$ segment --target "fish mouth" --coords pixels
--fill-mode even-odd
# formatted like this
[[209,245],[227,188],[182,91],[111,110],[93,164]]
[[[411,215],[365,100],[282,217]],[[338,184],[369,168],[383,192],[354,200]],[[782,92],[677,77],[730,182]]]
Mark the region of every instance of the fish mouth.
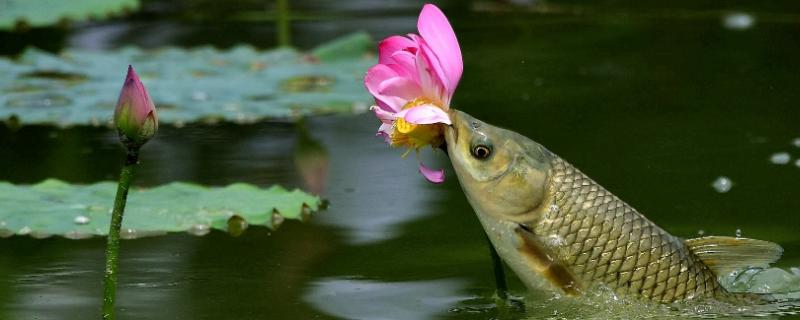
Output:
[[451,120],[451,125],[446,126],[445,133],[445,139],[446,149],[450,149],[450,152],[457,145],[459,134],[459,126],[461,126],[463,121],[463,112],[453,109],[448,110],[448,115]]

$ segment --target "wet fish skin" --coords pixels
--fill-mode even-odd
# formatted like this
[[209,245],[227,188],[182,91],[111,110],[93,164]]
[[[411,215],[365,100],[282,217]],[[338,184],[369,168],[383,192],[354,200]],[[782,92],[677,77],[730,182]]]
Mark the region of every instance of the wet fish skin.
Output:
[[[486,124],[460,111],[451,110],[450,115],[453,124],[445,131],[448,154],[466,195],[494,246],[503,260],[528,286],[556,288],[570,295],[579,295],[598,285],[605,285],[621,295],[635,296],[658,302],[666,303],[697,298],[715,298],[729,300],[747,300],[753,297],[728,293],[718,282],[715,273],[679,238],[671,235],[568,163],[537,143],[514,132]],[[491,150],[491,155],[483,159],[475,155],[478,146]],[[759,243],[773,244],[753,239]]]

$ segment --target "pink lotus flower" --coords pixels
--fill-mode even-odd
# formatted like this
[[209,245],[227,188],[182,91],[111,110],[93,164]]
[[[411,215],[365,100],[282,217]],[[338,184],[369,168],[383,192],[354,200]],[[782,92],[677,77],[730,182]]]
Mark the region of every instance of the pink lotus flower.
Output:
[[[390,36],[379,43],[379,63],[370,68],[365,77],[365,85],[370,93],[374,96],[376,103],[371,109],[382,123],[378,132],[391,146],[412,148],[419,154],[419,149],[429,144],[435,148],[443,145],[443,126],[451,124],[448,114],[451,99],[463,72],[463,66],[460,48],[453,30],[445,16],[439,8],[431,4],[425,4],[420,14],[417,26],[420,35],[410,34],[406,37],[400,36]],[[440,184],[444,179],[444,170],[434,170],[427,168],[420,162],[420,172],[429,181]]]
[[155,107],[146,90],[132,66],[129,66],[125,81],[121,90],[115,111],[114,118],[114,122],[123,143],[129,147],[139,147],[155,135],[158,128],[158,122]]

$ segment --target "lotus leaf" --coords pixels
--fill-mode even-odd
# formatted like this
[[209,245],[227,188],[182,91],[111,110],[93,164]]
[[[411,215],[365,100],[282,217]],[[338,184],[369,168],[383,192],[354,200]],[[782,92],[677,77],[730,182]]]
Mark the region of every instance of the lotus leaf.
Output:
[[[209,187],[186,183],[176,182],[152,188],[134,188],[130,192],[123,222],[123,238],[132,238],[162,234],[169,232],[188,232],[199,235],[207,234],[212,228],[238,234],[249,225],[265,226],[274,229],[285,219],[303,219],[321,207],[321,199],[298,190],[289,191],[279,186],[263,189],[252,185],[240,183],[221,187]],[[75,239],[107,235],[116,188],[115,182],[102,182],[89,185],[75,185],[51,179],[32,185],[17,185],[0,181],[0,236],[29,235],[37,238],[59,235]]]
[[369,37],[362,33],[331,41],[331,45],[323,45],[308,54],[289,48],[281,48],[263,51],[245,44],[226,50],[204,47],[190,49],[164,48],[153,50],[127,48],[111,51],[93,51],[68,49],[56,55],[32,47],[14,59],[0,57],[0,119],[13,119],[23,124],[52,124],[60,126],[109,124],[127,66],[133,64],[158,108],[159,121],[163,124],[181,125],[188,122],[220,120],[245,123],[266,119],[294,120],[304,115],[326,113],[347,113],[364,111],[370,101],[362,82],[364,72],[375,59],[367,57],[365,42],[370,42]]

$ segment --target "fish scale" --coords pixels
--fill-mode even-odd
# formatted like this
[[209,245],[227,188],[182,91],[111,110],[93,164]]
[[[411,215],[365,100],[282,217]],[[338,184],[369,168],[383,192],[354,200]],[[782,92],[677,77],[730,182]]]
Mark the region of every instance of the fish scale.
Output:
[[619,294],[637,295],[650,300],[666,303],[700,297],[722,297],[730,294],[719,285],[713,272],[698,258],[693,255],[682,239],[672,236],[562,159],[554,157],[547,190],[551,203],[546,203],[548,210],[543,217],[529,226],[559,259],[582,283],[591,285],[604,284]]

